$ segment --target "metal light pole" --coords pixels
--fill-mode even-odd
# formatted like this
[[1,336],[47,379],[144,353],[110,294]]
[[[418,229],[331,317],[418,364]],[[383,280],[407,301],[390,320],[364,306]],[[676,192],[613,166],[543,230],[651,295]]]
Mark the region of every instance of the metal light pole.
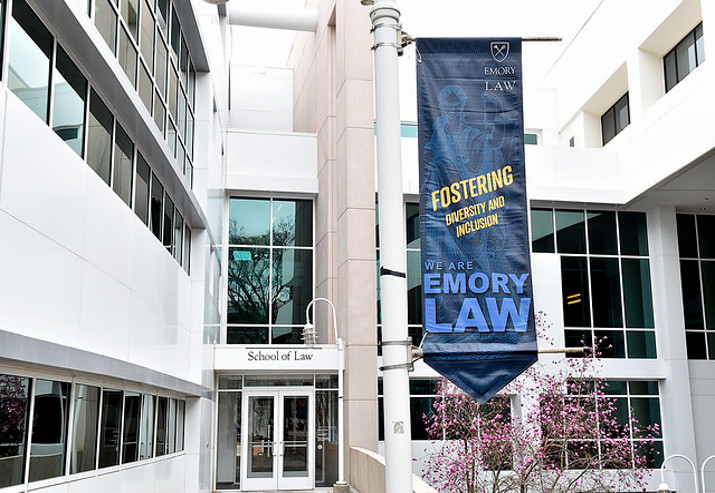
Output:
[[702,462],[700,473],[701,471],[701,484],[703,493],[707,493],[706,485],[705,480],[705,469],[706,465],[710,460],[715,459],[715,455],[710,455],[712,456],[707,457],[703,463]]
[[671,490],[665,481],[664,473],[667,462],[671,459],[675,458],[679,458],[685,460],[692,467],[693,473],[694,487],[695,485],[694,493],[699,493],[697,473],[697,469],[695,465],[691,459],[684,455],[680,454],[673,454],[667,457],[666,457],[661,466],[660,470],[661,474],[661,483],[658,490],[659,493],[670,493]]
[[345,346],[344,341],[338,334],[336,313],[336,309],[334,305],[329,299],[320,297],[310,301],[306,308],[306,323],[303,332],[303,338],[307,345],[311,347],[315,345],[316,339],[315,327],[310,321],[310,308],[314,305],[316,301],[323,301],[328,303],[332,309],[333,323],[334,339],[339,355],[338,388],[338,480],[336,485],[341,486],[345,486],[344,473],[344,401],[343,397],[345,360],[344,351]]
[[401,49],[400,13],[396,7],[396,0],[361,0],[364,5],[372,5],[370,13],[373,28],[374,44],[375,104],[377,133],[376,137],[380,250],[380,274],[382,330],[383,378],[384,388],[385,476],[387,493],[412,492],[412,455],[411,442],[408,369],[411,365],[411,341],[408,336],[404,215],[402,191],[401,139],[399,96],[398,54]]

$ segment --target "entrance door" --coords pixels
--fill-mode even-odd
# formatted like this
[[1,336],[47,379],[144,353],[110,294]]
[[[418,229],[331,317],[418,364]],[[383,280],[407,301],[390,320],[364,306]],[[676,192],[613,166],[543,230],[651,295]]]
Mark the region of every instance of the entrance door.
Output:
[[280,390],[245,390],[243,395],[242,412],[242,455],[245,459],[242,474],[242,489],[250,491],[259,490],[271,490],[312,489],[314,485],[314,408],[314,389],[282,389]]

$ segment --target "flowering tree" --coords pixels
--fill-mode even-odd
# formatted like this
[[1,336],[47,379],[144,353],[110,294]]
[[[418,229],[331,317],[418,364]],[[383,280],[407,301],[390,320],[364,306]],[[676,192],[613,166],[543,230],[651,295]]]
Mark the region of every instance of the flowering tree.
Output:
[[[430,438],[434,441],[435,453],[428,455],[424,472],[425,479],[440,491],[466,493],[541,492],[545,493],[631,491],[645,491],[647,468],[647,448],[651,448],[658,431],[656,426],[642,426],[608,395],[608,383],[595,375],[596,358],[576,358],[545,365],[535,365],[508,386],[505,393],[515,395],[515,411],[512,416],[510,399],[500,395],[481,405],[446,380],[441,381],[431,417],[425,416]],[[641,447],[634,447],[633,436],[638,437]]]
[[0,374],[0,458],[22,454],[21,446],[24,442],[24,437],[28,407],[28,392],[26,379],[13,376]]

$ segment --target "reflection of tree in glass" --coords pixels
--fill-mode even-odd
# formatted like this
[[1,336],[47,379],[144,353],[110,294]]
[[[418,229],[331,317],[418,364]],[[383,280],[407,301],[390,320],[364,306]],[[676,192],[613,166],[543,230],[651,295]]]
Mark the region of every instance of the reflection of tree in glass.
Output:
[[[232,248],[229,260],[228,285],[228,323],[258,323],[267,324],[270,309],[274,323],[279,310],[293,299],[292,286],[294,275],[285,276],[282,267],[286,250],[279,248],[273,249],[273,271],[272,288],[270,281],[270,273],[271,265],[269,248]],[[273,246],[293,245],[295,241],[295,217],[283,217],[273,225]],[[237,219],[230,220],[229,231],[230,241],[242,244],[268,246],[267,234],[246,235],[245,227],[237,225]]]
[[28,406],[28,398],[27,379],[8,375],[0,375],[0,458],[21,455],[26,425]]

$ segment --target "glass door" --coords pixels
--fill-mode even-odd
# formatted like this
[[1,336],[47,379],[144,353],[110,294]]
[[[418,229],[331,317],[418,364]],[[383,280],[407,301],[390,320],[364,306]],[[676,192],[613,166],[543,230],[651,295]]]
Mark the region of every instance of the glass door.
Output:
[[313,389],[285,389],[283,390],[260,390],[244,392],[242,420],[244,468],[242,474],[242,489],[246,491],[296,489],[312,489],[314,484],[313,472],[314,466],[313,450],[314,446],[314,432]]

